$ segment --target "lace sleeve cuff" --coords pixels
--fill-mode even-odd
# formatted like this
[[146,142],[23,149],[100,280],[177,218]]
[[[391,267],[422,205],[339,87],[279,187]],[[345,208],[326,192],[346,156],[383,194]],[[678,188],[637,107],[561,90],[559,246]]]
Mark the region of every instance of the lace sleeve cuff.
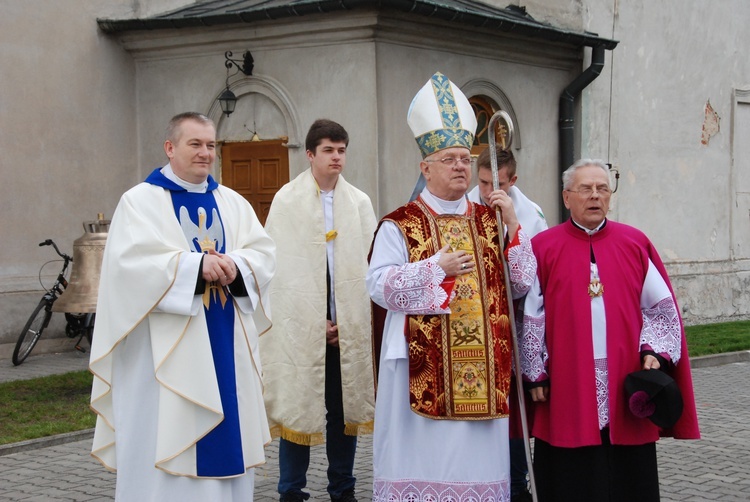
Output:
[[548,356],[546,348],[545,331],[545,317],[543,313],[541,317],[528,316],[524,316],[523,321],[523,328],[520,343],[520,352],[521,368],[525,382],[539,382],[547,379],[546,367]]
[[670,296],[663,299],[651,308],[642,310],[643,322],[640,339],[640,346],[647,346],[657,354],[667,354],[674,365],[679,361],[681,354],[681,332],[679,318],[673,298]]
[[453,281],[445,281],[446,275],[442,268],[437,264],[441,254],[438,253],[428,259],[413,263],[407,263],[398,267],[393,267],[386,275],[384,286],[384,299],[388,309],[412,315],[421,314],[447,314],[451,312],[448,306],[453,287]]
[[530,240],[523,230],[519,229],[515,237],[506,250],[506,254],[508,261],[512,293],[513,299],[518,299],[527,294],[536,275],[537,265],[536,259],[533,253]]

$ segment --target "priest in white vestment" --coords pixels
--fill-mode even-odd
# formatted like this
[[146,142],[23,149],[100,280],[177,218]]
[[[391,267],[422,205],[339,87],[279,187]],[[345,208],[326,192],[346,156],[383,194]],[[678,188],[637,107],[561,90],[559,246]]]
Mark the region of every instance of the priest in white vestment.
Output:
[[[374,435],[374,501],[505,501],[510,500],[508,438],[508,399],[511,365],[511,339],[509,299],[525,295],[537,270],[529,240],[517,221],[510,197],[499,189],[489,196],[490,206],[500,208],[508,230],[505,246],[501,246],[495,210],[469,202],[465,196],[471,177],[471,147],[477,122],[466,96],[443,75],[437,72],[415,96],[407,117],[424,159],[419,165],[427,185],[417,199],[384,217],[375,236],[367,279],[368,290],[376,305],[387,310],[384,321],[375,314],[374,345],[379,360]],[[509,261],[511,291],[506,291],[502,252]]]
[[213,121],[201,114],[190,112],[175,116],[170,123],[164,148],[170,162],[123,195],[113,216],[103,259],[90,366],[94,376],[91,407],[98,414],[92,453],[107,469],[117,472],[115,499],[120,502],[178,501],[249,501],[253,499],[254,467],[265,462],[264,445],[271,440],[262,397],[261,366],[257,348],[259,335],[270,327],[267,287],[275,270],[274,245],[249,204],[240,194],[220,185],[209,175],[215,158],[216,139]]

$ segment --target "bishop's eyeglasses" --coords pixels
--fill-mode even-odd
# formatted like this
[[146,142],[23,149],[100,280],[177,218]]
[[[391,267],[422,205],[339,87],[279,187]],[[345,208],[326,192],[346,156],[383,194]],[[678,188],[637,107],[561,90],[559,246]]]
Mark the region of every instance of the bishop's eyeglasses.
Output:
[[463,157],[459,158],[453,157],[446,157],[446,158],[430,160],[431,159],[424,159],[425,162],[439,162],[445,165],[450,168],[454,167],[458,164],[469,167],[472,161],[471,157]]

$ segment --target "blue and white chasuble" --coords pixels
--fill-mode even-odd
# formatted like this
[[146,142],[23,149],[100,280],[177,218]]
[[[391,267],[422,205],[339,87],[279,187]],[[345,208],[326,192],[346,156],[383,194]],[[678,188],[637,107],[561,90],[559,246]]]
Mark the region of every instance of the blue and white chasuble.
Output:
[[[222,477],[239,475],[245,473],[245,465],[243,460],[238,407],[234,352],[234,306],[228,288],[217,283],[207,282],[203,298],[203,302],[208,332],[224,416],[223,421],[197,442],[196,472],[199,477]],[[210,248],[220,253],[225,254],[225,242],[224,229],[213,192],[219,184],[209,175],[206,193],[191,192],[171,181],[157,169],[144,181],[170,190],[175,214],[193,252],[208,253]]]

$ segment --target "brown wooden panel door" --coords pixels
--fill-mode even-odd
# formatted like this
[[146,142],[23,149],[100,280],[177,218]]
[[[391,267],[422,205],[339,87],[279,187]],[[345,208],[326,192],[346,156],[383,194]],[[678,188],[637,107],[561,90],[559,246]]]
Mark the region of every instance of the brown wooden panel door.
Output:
[[289,181],[289,160],[287,148],[282,144],[282,140],[271,141],[224,143],[221,148],[222,168],[222,184],[233,189],[245,197],[252,205],[260,221],[264,224],[269,211],[274,195],[283,185]]

